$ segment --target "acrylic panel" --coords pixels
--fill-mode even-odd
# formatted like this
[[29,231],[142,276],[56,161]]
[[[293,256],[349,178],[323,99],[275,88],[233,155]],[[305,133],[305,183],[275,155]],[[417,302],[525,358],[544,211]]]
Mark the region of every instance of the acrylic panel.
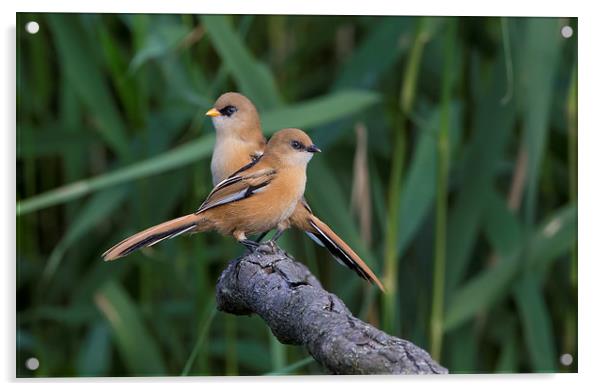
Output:
[[[17,15],[17,324],[16,359],[17,377],[312,375],[335,373],[517,373],[577,372],[577,18],[258,15],[98,14],[22,13]],[[105,263],[103,253],[116,243],[151,226],[184,215],[192,216],[213,189],[212,162],[227,157],[215,142],[241,143],[249,141],[226,124],[248,112],[241,100],[223,104],[215,100],[229,90],[245,95],[257,109],[261,126],[240,120],[241,127],[253,126],[268,139],[282,128],[302,128],[321,152],[306,144],[283,144],[291,156],[314,156],[308,164],[304,196],[312,212],[296,198],[289,205],[300,205],[306,219],[286,230],[274,245],[255,245],[210,231],[192,235],[201,222],[152,235],[118,254],[126,257]],[[225,219],[225,205],[241,215],[241,226],[265,218],[289,198],[276,178],[231,191],[212,211],[211,219]],[[241,149],[237,156],[254,162],[248,170],[272,163],[275,178],[285,177],[285,158],[269,159],[271,141],[254,156]]]

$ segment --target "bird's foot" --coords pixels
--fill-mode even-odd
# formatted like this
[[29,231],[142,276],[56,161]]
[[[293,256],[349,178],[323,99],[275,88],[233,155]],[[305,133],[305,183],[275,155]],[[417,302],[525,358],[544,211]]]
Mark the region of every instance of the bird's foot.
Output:
[[281,228],[277,229],[274,235],[273,236],[270,241],[275,243],[282,235],[284,233],[284,229],[279,229]]
[[259,248],[260,243],[247,239],[242,239],[244,240],[240,240],[239,242],[246,247],[249,251],[253,252],[258,246]]
[[276,244],[273,240],[268,240],[263,242],[259,244],[258,251],[259,251],[264,254],[274,254],[278,248]]

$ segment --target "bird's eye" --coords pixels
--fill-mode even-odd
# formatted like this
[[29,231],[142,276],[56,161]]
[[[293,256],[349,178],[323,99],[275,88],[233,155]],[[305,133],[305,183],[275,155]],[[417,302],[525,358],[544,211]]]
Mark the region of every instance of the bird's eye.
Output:
[[294,149],[299,150],[300,150],[304,149],[304,145],[300,142],[296,140],[292,140],[294,141],[291,141],[291,145]]
[[226,116],[229,117],[237,111],[237,109],[235,106],[229,105],[218,111],[221,113],[221,114]]

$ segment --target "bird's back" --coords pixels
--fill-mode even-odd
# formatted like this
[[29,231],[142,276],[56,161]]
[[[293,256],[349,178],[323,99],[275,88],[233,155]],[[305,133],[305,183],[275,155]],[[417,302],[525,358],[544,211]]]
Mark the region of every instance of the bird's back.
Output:
[[[294,210],[305,189],[305,169],[301,167],[286,167],[279,166],[278,161],[269,156],[264,155],[261,159],[235,175],[221,182],[207,199],[203,205],[210,205],[221,200],[231,200],[233,196],[240,199],[222,204],[211,208],[203,212],[211,221],[215,222],[215,228],[223,234],[231,234],[235,228],[251,234],[259,233],[270,230],[282,221],[288,219]],[[203,206],[198,210],[203,211]]]

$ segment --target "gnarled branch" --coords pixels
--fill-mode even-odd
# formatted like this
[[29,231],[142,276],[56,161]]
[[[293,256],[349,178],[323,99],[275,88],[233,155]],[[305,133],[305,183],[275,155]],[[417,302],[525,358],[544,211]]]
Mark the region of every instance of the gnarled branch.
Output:
[[271,243],[265,243],[250,253],[231,262],[219,278],[216,291],[218,310],[238,315],[257,314],[267,323],[278,340],[285,344],[304,345],[312,356],[332,373],[339,374],[435,374],[448,373],[446,369],[433,360],[427,352],[408,341],[390,335],[354,317],[338,297],[324,290],[318,281],[303,264],[297,262],[279,248]]

